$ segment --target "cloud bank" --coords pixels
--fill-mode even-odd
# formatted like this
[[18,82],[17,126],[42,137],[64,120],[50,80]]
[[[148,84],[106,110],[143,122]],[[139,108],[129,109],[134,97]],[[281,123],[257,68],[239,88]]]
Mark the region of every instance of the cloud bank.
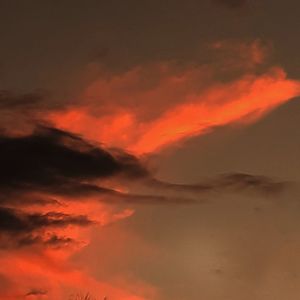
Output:
[[[140,293],[133,293],[122,288],[116,288],[110,283],[100,282],[69,264],[69,257],[88,243],[90,227],[107,225],[131,216],[139,205],[195,205],[206,203],[212,199],[219,198],[224,194],[247,193],[263,196],[277,196],[288,188],[288,183],[264,176],[232,172],[190,184],[167,182],[155,177],[144,161],[145,155],[156,153],[166,148],[181,145],[185,140],[207,133],[217,127],[235,124],[246,125],[259,119],[273,109],[300,95],[300,82],[288,78],[282,67],[265,65],[267,48],[256,41],[252,43],[238,43],[223,41],[210,45],[210,49],[220,54],[218,62],[206,65],[192,64],[183,65],[168,61],[141,65],[117,74],[103,74],[93,79],[70,106],[70,101],[53,103],[40,93],[28,93],[20,94],[4,91],[0,93],[1,132],[0,137],[0,250],[3,255],[0,261],[7,273],[0,282],[5,287],[0,297],[7,299],[30,298],[41,296],[56,299],[62,298],[64,288],[84,287],[88,286],[96,290],[101,290],[117,299],[144,300],[145,289],[153,296],[153,290],[142,285]],[[23,277],[19,266],[26,267],[28,278]],[[227,6],[238,7],[237,2],[227,1]],[[10,290],[11,282],[19,287],[15,292]]]
[[256,121],[273,109],[296,97],[300,94],[300,81],[289,79],[283,68],[276,66],[268,66],[266,62],[267,58],[268,47],[257,41],[250,43],[240,43],[232,41],[220,41],[210,45],[211,51],[220,54],[216,62],[208,65],[179,65],[174,62],[160,62],[138,66],[123,73],[108,75],[104,74],[90,83],[80,96],[77,104],[55,112],[49,112],[47,119],[57,127],[81,134],[90,139],[123,148],[132,153],[140,155],[157,152],[164,148],[180,144],[187,139],[204,134],[219,126],[226,126],[232,124],[246,124]]

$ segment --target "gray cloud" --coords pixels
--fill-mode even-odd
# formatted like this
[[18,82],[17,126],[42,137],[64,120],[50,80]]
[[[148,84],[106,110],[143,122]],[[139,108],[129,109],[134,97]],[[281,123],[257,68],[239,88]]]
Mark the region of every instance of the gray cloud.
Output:
[[[164,204],[171,205],[201,203],[205,201],[204,197],[211,198],[211,193],[228,193],[253,192],[264,195],[277,195],[287,188],[287,184],[267,177],[240,173],[225,174],[196,184],[178,184],[166,182],[156,179],[141,162],[138,158],[119,149],[106,149],[99,145],[93,145],[77,135],[51,127],[39,126],[33,133],[23,136],[0,135],[0,162],[1,166],[0,175],[0,231],[1,235],[0,244],[1,248],[41,245],[45,247],[61,247],[76,243],[70,236],[60,236],[52,231],[56,228],[62,228],[68,226],[87,226],[96,224],[86,216],[71,215],[53,211],[42,213],[29,213],[24,210],[23,205],[53,205],[57,207],[61,207],[65,204],[55,198],[67,197],[64,201],[96,201],[111,204]],[[150,188],[150,191],[139,193],[117,191],[101,183],[108,179],[118,180],[129,185],[133,183],[144,188]]]
[[264,195],[277,195],[281,193],[288,188],[288,182],[279,181],[265,176],[255,175],[243,173],[226,173],[211,179],[205,180],[198,184],[177,184],[166,182],[151,178],[146,183],[160,189],[181,192],[187,192],[191,193],[202,194],[212,192],[252,192]]

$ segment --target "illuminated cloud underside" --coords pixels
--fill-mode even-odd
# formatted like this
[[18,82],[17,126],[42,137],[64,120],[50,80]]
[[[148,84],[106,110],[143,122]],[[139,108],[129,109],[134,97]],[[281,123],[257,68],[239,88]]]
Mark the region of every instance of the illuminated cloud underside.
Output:
[[[90,139],[114,146],[122,147],[136,154],[144,154],[157,151],[164,147],[176,144],[188,138],[203,134],[217,126],[223,126],[234,123],[247,123],[255,121],[273,109],[292,99],[300,94],[300,82],[288,79],[284,71],[280,68],[272,68],[261,75],[247,74],[233,81],[225,83],[219,82],[208,83],[208,87],[202,87],[198,90],[196,79],[202,70],[186,70],[178,76],[166,72],[161,76],[159,69],[155,70],[159,79],[152,87],[145,88],[136,86],[128,89],[124,88],[124,83],[138,84],[139,80],[132,78],[143,74],[143,70],[129,72],[116,78],[112,78],[110,82],[99,80],[93,83],[86,93],[86,100],[78,107],[74,107],[64,111],[50,114],[49,119],[53,121],[56,126],[78,133]],[[117,104],[113,107],[106,107],[102,100],[104,96],[119,97],[118,93],[113,91],[123,90],[125,99],[131,100],[133,103]],[[148,107],[145,103],[153,98],[153,105]],[[91,92],[94,94],[93,102],[89,101]],[[106,83],[103,96],[100,89]],[[108,114],[102,115],[102,109],[108,110]],[[161,107],[165,108],[161,112]]]

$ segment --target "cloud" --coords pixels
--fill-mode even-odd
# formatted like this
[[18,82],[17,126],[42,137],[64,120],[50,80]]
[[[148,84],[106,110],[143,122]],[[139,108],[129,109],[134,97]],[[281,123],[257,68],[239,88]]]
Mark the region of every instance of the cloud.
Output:
[[[79,137],[66,132],[52,128],[40,127],[31,135],[17,137],[7,136],[0,136],[0,159],[2,167],[0,173],[0,189],[7,192],[17,190],[32,190],[51,191],[63,194],[73,194],[90,191],[94,188],[92,185],[81,183],[85,181],[102,178],[107,178],[118,175],[125,175],[129,177],[139,177],[145,175],[146,171],[133,156],[117,151],[108,152],[100,147],[96,147],[90,144]],[[105,188],[101,191],[105,192]]]
[[0,229],[2,232],[19,233],[26,233],[45,228],[52,227],[64,227],[69,225],[84,226],[90,225],[94,223],[85,216],[73,216],[62,213],[54,212],[49,212],[45,214],[31,213],[26,213],[9,208],[0,207]]
[[34,235],[28,235],[24,236],[18,240],[15,239],[12,244],[12,247],[20,248],[24,247],[41,246],[45,248],[58,249],[64,248],[78,244],[78,243],[79,242],[74,239],[69,237],[59,236],[55,234],[48,234],[48,237],[44,238],[42,236]]
[[[273,109],[300,94],[300,81],[289,79],[281,67],[264,65],[268,50],[258,41],[246,43],[220,41],[210,46],[210,51],[219,57],[215,62],[207,65],[190,64],[183,66],[173,62],[158,62],[137,66],[124,72],[100,76],[92,81],[71,105],[67,105],[68,100],[59,104],[46,99],[42,93],[31,93],[19,94],[2,91],[0,97],[1,128],[5,129],[0,134],[0,247],[1,255],[0,262],[18,287],[17,295],[40,296],[39,292],[45,289],[32,289],[32,282],[36,282],[35,287],[45,287],[51,299],[60,299],[62,289],[66,287],[95,287],[96,291],[103,290],[117,299],[145,299],[141,297],[132,298],[132,293],[116,290],[94,279],[70,265],[69,257],[90,239],[88,231],[91,226],[110,224],[131,216],[139,205],[166,205],[167,212],[172,206],[197,204],[221,198],[223,194],[242,193],[253,193],[265,196],[277,196],[288,187],[287,183],[263,176],[241,173],[228,173],[191,184],[172,183],[157,179],[143,161],[144,155],[160,151],[166,147],[179,145],[187,139],[207,133],[217,127],[232,124],[246,124],[255,121]],[[28,270],[25,278],[19,270],[19,265]],[[36,127],[37,119],[42,125]]]
[[169,190],[179,192],[187,192],[199,194],[206,194],[210,192],[222,192],[220,193],[229,192],[227,193],[234,192],[234,193],[241,192],[255,192],[259,194],[266,195],[277,195],[281,193],[287,189],[289,185],[288,182],[279,181],[268,177],[243,173],[227,173],[207,180],[203,180],[200,184],[178,184],[161,181],[154,179],[149,180],[148,184],[152,185],[156,188]]
[[43,116],[48,112],[60,110],[66,106],[67,100],[58,99],[51,95],[51,93],[43,90],[39,90],[26,92],[16,92],[9,90],[0,90],[0,126],[1,132],[7,132],[15,134],[19,134],[30,133],[38,122],[43,122]]
[[[0,139],[0,161],[2,165],[0,173],[0,189],[1,193],[0,202],[0,248],[5,249],[39,246],[45,248],[59,248],[78,244],[78,236],[74,235],[70,227],[84,227],[103,223],[102,216],[97,214],[102,204],[179,204],[195,203],[195,201],[186,197],[177,197],[164,194],[158,194],[153,191],[149,194],[137,193],[121,191],[114,187],[118,180],[125,182],[134,180],[142,182],[146,178],[151,178],[150,174],[137,158],[119,149],[106,149],[88,142],[80,137],[71,133],[54,128],[39,126],[31,134],[18,136],[1,134]],[[110,221],[105,217],[106,222],[116,221],[131,215],[132,211],[127,210],[111,214]],[[117,180],[112,187],[106,186],[106,181]],[[86,202],[85,214],[79,213],[82,208]],[[90,215],[95,216],[95,221],[90,219]]]
[[251,187],[261,191],[273,188],[277,184],[266,178],[243,174],[231,174],[218,179],[193,185],[175,184],[157,180],[142,164],[138,158],[119,149],[112,149],[108,150],[90,143],[78,136],[65,131],[47,127],[39,127],[32,134],[24,136],[0,136],[0,161],[2,167],[0,173],[0,189],[2,193],[0,200],[1,205],[43,204],[47,205],[51,204],[59,207],[62,203],[55,197],[64,197],[70,201],[84,201],[91,199],[106,203],[186,203],[195,202],[185,197],[179,197],[162,194],[153,191],[149,194],[126,193],[105,185],[105,181],[117,179],[125,182],[136,181],[140,184],[144,184],[157,188],[161,191],[170,189],[196,193],[202,193],[232,188],[243,190]]
[[221,84],[204,92],[199,95],[188,95],[189,99],[186,103],[180,104],[170,109],[157,119],[145,125],[145,133],[129,148],[138,153],[143,153],[152,152],[161,148],[167,145],[173,144],[182,140],[206,133],[215,127],[240,122],[248,122],[252,120],[256,120],[267,112],[284,102],[298,95],[300,86],[298,82],[294,82],[286,79],[285,74],[278,70],[273,70],[270,72],[258,77],[247,76],[237,81],[227,84]]
[[[279,193],[280,182],[265,177],[237,173],[225,175],[195,184],[173,184],[156,179],[139,158],[120,149],[105,148],[102,144],[94,144],[75,134],[51,127],[39,126],[31,134],[15,135],[1,134],[0,139],[0,160],[3,166],[0,172],[0,190],[2,195],[0,199],[0,250],[2,254],[0,262],[8,273],[8,278],[12,278],[17,290],[9,289],[1,294],[5,298],[23,296],[27,294],[27,299],[42,296],[38,291],[49,291],[45,296],[54,299],[61,299],[63,287],[81,288],[83,291],[87,286],[98,292],[102,291],[117,299],[130,299],[132,293],[122,289],[117,289],[108,284],[93,279],[83,271],[76,270],[66,262],[69,256],[85,244],[88,237],[85,232],[83,236],[81,231],[95,225],[109,224],[131,216],[135,210],[127,209],[115,212],[117,207],[123,205],[169,205],[167,206],[197,204],[210,199],[209,193],[237,192],[254,191],[260,193],[273,190]],[[125,189],[131,184],[136,184],[144,193]],[[20,265],[26,268],[26,278],[18,270]],[[38,286],[46,289],[32,289],[32,281]],[[143,296],[137,296],[133,299],[144,300]],[[147,186],[151,191],[144,191]]]
[[[0,161],[2,167],[0,171],[0,231],[2,235],[0,242],[0,247],[27,247],[36,245],[53,248],[58,248],[68,245],[76,244],[76,239],[69,230],[61,231],[71,226],[84,227],[102,223],[99,217],[91,212],[97,204],[119,205],[123,204],[130,205],[163,204],[167,205],[190,204],[201,203],[210,198],[212,193],[255,192],[263,195],[268,194],[277,195],[286,188],[286,184],[266,177],[239,173],[226,174],[222,176],[202,181],[196,184],[175,184],[156,179],[138,158],[119,149],[106,149],[99,145],[88,142],[78,135],[54,128],[39,126],[31,134],[20,136],[0,135]],[[118,184],[130,186],[134,185],[143,191],[138,193],[117,188]],[[85,203],[91,206],[85,215],[77,214],[80,210],[79,206]],[[133,214],[121,213],[122,218]],[[33,206],[40,207],[37,211],[33,212]],[[112,215],[112,220],[121,219]],[[97,218],[92,222],[91,214]]]
[[[88,201],[92,199],[105,203],[188,203],[192,201],[188,199],[164,196],[155,194],[149,195],[122,192],[112,188],[99,185],[99,180],[103,181],[117,177],[124,180],[141,180],[152,177],[147,169],[143,166],[137,158],[118,149],[107,150],[101,147],[89,143],[77,135],[53,128],[39,126],[32,134],[23,136],[10,136],[4,135],[0,136],[0,161],[2,165],[0,173],[0,190],[2,194],[0,198],[0,203],[11,206],[36,205],[53,205],[58,207],[64,204],[56,196],[64,197],[62,201]],[[21,228],[27,228],[21,223]],[[47,215],[43,217],[50,217],[54,215]],[[52,221],[59,222],[56,219]]]
[[[119,177],[127,180],[138,179],[148,176],[148,172],[142,165],[137,158],[118,149],[112,149],[108,150],[90,143],[78,136],[58,129],[48,127],[38,126],[32,133],[19,136],[8,135],[4,134],[0,135],[0,159],[2,166],[0,173],[0,236],[0,248],[15,248],[37,246],[41,246],[45,248],[59,248],[71,245],[76,245],[78,237],[69,227],[84,227],[97,224],[103,224],[102,215],[105,211],[100,204],[161,203],[182,203],[191,201],[184,198],[179,199],[161,195],[147,195],[123,192],[113,188],[102,186],[103,181]],[[131,213],[121,211],[111,215],[105,222],[112,222],[128,217]],[[91,221],[90,216],[91,212],[96,221]],[[82,208],[86,214],[81,213]],[[87,207],[82,206],[85,202]]]
[[138,156],[160,151],[167,147],[176,146],[188,139],[205,134],[220,126],[226,126],[232,124],[248,124],[257,120],[277,107],[296,97],[300,94],[300,81],[288,78],[283,68],[276,66],[268,66],[266,58],[270,48],[256,40],[251,42],[219,41],[210,45],[210,51],[218,57],[215,62],[205,65],[193,64],[182,66],[172,62],[159,62],[137,66],[125,72],[117,74],[100,76],[90,83],[82,93],[77,104],[58,111],[49,112],[45,118],[59,128],[80,134],[89,139],[102,142],[106,145],[119,147]]
[[70,226],[76,226],[83,227],[91,225],[95,223],[86,216],[82,215],[75,216],[56,212],[48,212],[44,214],[40,213],[28,213],[23,211],[5,207],[0,207],[0,247],[5,248],[29,246],[38,245],[55,247],[64,246],[73,242],[72,239],[65,237],[60,237],[53,233],[51,233],[51,230],[59,228],[64,228]]

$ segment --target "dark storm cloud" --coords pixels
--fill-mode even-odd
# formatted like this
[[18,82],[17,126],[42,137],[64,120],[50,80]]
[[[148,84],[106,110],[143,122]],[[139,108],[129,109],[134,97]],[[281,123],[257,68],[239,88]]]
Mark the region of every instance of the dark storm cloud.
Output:
[[218,3],[225,6],[229,8],[235,9],[243,7],[247,5],[248,1],[249,0],[213,0],[213,2]]
[[[239,173],[227,174],[208,181],[193,185],[177,184],[160,181],[154,178],[140,162],[137,158],[120,150],[113,149],[109,151],[98,146],[94,146],[76,135],[53,128],[45,127],[40,127],[30,135],[20,137],[0,136],[0,189],[2,193],[0,202],[18,205],[22,203],[49,204],[61,204],[55,199],[55,195],[69,196],[76,199],[89,195],[103,196],[100,200],[114,203],[119,202],[144,203],[161,201],[165,203],[174,202],[185,202],[175,197],[157,195],[157,191],[169,190],[196,193],[201,193],[225,190],[234,191],[253,190],[261,193],[272,192],[279,192],[284,188],[284,184],[265,177]],[[158,189],[151,195],[127,194],[95,184],[95,180],[111,178],[119,176],[133,182],[137,181]]]
[[[286,185],[266,177],[238,173],[228,174],[193,185],[177,184],[165,182],[155,179],[135,156],[126,153],[119,149],[104,149],[101,145],[97,146],[86,141],[79,136],[54,128],[39,126],[33,133],[25,136],[18,136],[0,135],[0,142],[0,244],[0,248],[17,248],[35,246],[58,248],[79,243],[68,236],[61,236],[54,231],[69,226],[87,226],[96,224],[86,216],[64,214],[60,212],[33,213],[25,212],[23,206],[27,204],[52,205],[59,207],[64,204],[59,201],[99,201],[112,204],[181,204],[202,203],[204,199],[199,199],[199,195],[206,195],[211,192],[230,192],[253,191],[264,194],[270,193],[275,194],[280,193]],[[150,188],[150,192],[143,194],[125,193],[101,185],[101,181],[111,178],[123,180],[128,183],[132,182]],[[68,196],[63,200],[57,200],[55,196]]]
[[39,206],[48,205],[61,206],[62,204],[60,201],[51,196],[43,195],[35,195],[34,193],[28,194],[24,193],[20,193],[20,189],[5,188],[1,188],[0,201],[0,205],[9,203],[9,204],[14,206],[25,205],[41,205]]
[[91,225],[93,222],[83,215],[77,216],[70,215],[62,213],[54,212],[49,212],[44,214],[38,213],[27,213],[10,208],[4,207],[0,207],[0,231],[5,232],[20,233],[24,233],[30,232],[44,228],[55,227],[65,227],[69,225],[84,226]]
[[69,237],[59,236],[53,233],[50,237],[44,238],[42,236],[36,235],[28,235],[21,237],[13,242],[13,247],[18,248],[33,246],[37,245],[45,247],[55,248],[59,248],[71,245],[76,245],[77,241]]
[[[0,176],[0,189],[6,191],[19,189],[48,190],[63,194],[74,193],[78,193],[92,190],[94,186],[87,184],[81,184],[81,182],[101,178],[106,178],[122,174],[128,177],[139,177],[147,174],[146,170],[142,167],[134,157],[119,151],[113,154],[99,147],[93,146],[79,137],[63,131],[52,128],[39,127],[33,134],[21,137],[0,136],[0,163],[1,167]],[[105,188],[101,191],[105,192]]]
[[150,204],[186,204],[199,203],[202,201],[198,200],[195,200],[191,198],[179,196],[167,195],[159,195],[157,192],[149,195],[150,194],[134,194],[132,193],[128,194],[112,190],[110,190],[110,193],[100,201],[104,202],[118,204],[143,204],[141,205]]
[[36,244],[47,246],[56,247],[72,243],[73,239],[66,237],[60,237],[55,234],[48,235],[44,238],[43,233],[52,229],[63,228],[70,226],[86,227],[95,223],[86,216],[82,215],[71,215],[57,212],[39,213],[30,213],[15,209],[4,207],[0,207],[0,247],[4,248],[12,246],[17,247],[36,245]]
[[[118,149],[107,150],[92,145],[76,135],[53,128],[40,127],[33,133],[23,137],[0,136],[0,162],[1,166],[0,175],[0,204],[16,207],[31,204],[44,205],[48,204],[61,205],[60,201],[55,199],[56,195],[67,196],[74,201],[86,201],[86,196],[96,196],[97,200],[108,203],[190,203],[194,201],[185,198],[172,197],[161,195],[128,194],[95,184],[94,181],[119,176],[127,180],[139,180],[151,177],[147,170],[141,164],[137,158]],[[14,226],[18,226],[18,218]]]

